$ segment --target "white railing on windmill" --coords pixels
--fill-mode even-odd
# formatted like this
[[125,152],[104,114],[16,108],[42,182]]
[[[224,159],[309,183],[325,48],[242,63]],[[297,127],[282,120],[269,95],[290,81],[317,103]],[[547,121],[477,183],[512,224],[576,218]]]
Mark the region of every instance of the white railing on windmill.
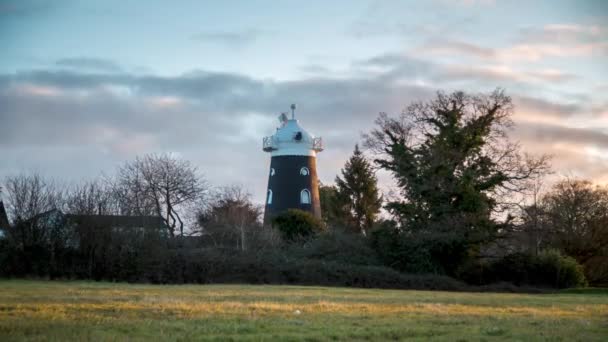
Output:
[[316,137],[308,132],[300,126],[299,121],[295,119],[295,103],[291,105],[292,114],[292,119],[288,118],[287,113],[282,113],[279,117],[280,126],[276,130],[275,135],[263,137],[263,150],[275,154],[283,154],[287,155],[291,154],[298,155],[314,155],[315,153],[323,151],[324,147],[322,137]]

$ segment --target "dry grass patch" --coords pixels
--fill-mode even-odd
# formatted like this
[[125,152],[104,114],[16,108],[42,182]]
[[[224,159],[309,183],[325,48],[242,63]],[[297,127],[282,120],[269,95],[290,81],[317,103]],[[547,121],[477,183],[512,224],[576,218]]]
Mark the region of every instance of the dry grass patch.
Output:
[[608,337],[608,293],[576,294],[511,294],[381,290],[288,286],[213,285],[209,286],[163,286],[76,282],[0,281],[0,340],[34,340],[109,339],[216,340],[237,339],[270,340],[283,339],[337,340],[436,339],[440,340],[479,339],[529,340],[600,341]]

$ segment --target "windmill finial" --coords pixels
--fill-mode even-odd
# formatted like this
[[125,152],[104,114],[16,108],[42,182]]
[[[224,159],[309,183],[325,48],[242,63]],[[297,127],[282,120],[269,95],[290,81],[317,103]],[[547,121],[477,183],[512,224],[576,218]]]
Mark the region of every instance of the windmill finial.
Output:
[[292,120],[295,119],[295,114],[296,104],[291,104],[292,116]]

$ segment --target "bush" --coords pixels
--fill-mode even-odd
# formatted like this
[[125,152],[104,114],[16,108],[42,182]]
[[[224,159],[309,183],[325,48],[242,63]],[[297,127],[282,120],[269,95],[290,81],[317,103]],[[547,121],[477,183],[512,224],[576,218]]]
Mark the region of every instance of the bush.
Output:
[[221,261],[225,267],[217,267],[208,274],[207,281],[214,283],[286,284],[310,285],[327,286],[340,286],[370,288],[412,289],[459,290],[463,289],[465,285],[449,277],[432,275],[407,275],[386,267],[348,264],[332,261],[293,258],[278,252],[266,254],[254,255],[238,255],[225,258]]
[[370,238],[372,246],[378,254],[384,265],[406,273],[425,274],[444,274],[453,276],[456,270],[467,258],[467,248],[465,242],[458,236],[451,233],[439,234],[433,234],[426,232],[418,232],[414,233],[398,231],[392,222],[385,222],[372,231]]
[[551,288],[564,288],[586,286],[586,282],[582,266],[569,256],[564,256],[553,250],[543,251],[538,256],[527,253],[513,253],[493,262],[480,261],[463,265],[458,272],[458,278],[470,284],[481,285],[502,282],[508,282],[520,286],[531,286]]
[[608,256],[602,255],[594,256],[587,260],[584,265],[585,275],[587,279],[592,286],[603,287],[608,287]]
[[564,256],[555,250],[547,250],[538,255],[532,279],[536,282],[542,285],[546,285],[557,288],[565,288],[586,286],[587,284],[582,266],[577,263],[575,259],[569,256]]
[[368,239],[359,234],[355,234],[341,231],[331,231],[319,235],[315,238],[302,245],[292,245],[285,251],[289,256],[298,259],[311,259],[338,262],[339,263],[358,265],[369,265],[380,266],[382,265],[375,250],[370,245]]
[[273,220],[273,227],[276,227],[280,231],[283,238],[287,241],[295,241],[309,238],[325,230],[323,222],[308,212],[296,209],[289,209],[289,210],[276,216]]

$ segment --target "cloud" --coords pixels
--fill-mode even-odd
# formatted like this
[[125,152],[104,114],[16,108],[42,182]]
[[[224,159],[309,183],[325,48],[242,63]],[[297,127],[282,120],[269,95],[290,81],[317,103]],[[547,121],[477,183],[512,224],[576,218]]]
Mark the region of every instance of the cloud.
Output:
[[515,96],[513,100],[516,107],[516,113],[522,113],[522,115],[530,116],[543,117],[553,119],[565,119],[573,117],[580,114],[584,111],[584,106],[579,103],[567,103],[567,104],[548,101],[548,100],[526,96]]
[[104,59],[85,57],[77,57],[75,58],[66,58],[58,60],[56,63],[57,66],[71,69],[87,71],[107,72],[114,73],[121,72],[122,68],[116,63],[112,61]]
[[[553,24],[540,27],[528,27],[521,29],[517,32],[513,42],[499,47],[482,46],[473,42],[460,40],[452,38],[430,38],[424,43],[413,49],[412,53],[430,56],[441,56],[473,58],[494,63],[509,63],[521,61],[528,62],[539,62],[548,57],[564,58],[581,57],[608,57],[608,28],[597,25]],[[551,74],[546,74],[542,77],[551,77]]]
[[541,61],[547,57],[569,58],[574,57],[589,57],[593,56],[602,57],[608,56],[608,42],[594,42],[592,43],[575,43],[568,45],[553,44],[547,43],[525,44],[518,44],[500,51],[499,58],[506,61],[527,61],[536,62]]
[[522,61],[537,62],[542,60],[547,57],[558,57],[562,58],[571,57],[608,56],[608,42],[603,41],[586,43],[574,42],[567,44],[541,42],[533,43],[521,43],[502,48],[488,48],[468,42],[456,41],[435,41],[428,42],[417,48],[412,52],[433,56],[469,57],[491,61],[498,61],[507,62]]
[[434,55],[461,55],[461,54],[485,59],[496,58],[497,51],[495,49],[483,47],[469,42],[439,39],[434,39],[420,46],[417,51]]
[[309,64],[299,68],[300,71],[306,74],[327,75],[332,71],[326,67],[319,64]]
[[512,133],[513,137],[521,141],[522,146],[526,151],[539,154],[543,153],[552,155],[552,166],[559,176],[569,175],[589,179],[599,183],[608,183],[608,137],[608,133],[600,129],[588,128],[577,128],[548,123],[528,122],[519,122]]
[[[42,167],[56,173],[50,175],[66,178],[80,178],[96,174],[81,174],[91,169],[77,166],[84,150],[92,157],[98,156],[103,162],[92,163],[108,173],[119,162],[147,152],[178,151],[201,167],[215,185],[236,182],[254,185],[254,192],[263,198],[268,157],[260,150],[261,138],[272,133],[276,125],[276,116],[291,103],[302,101],[296,114],[313,134],[324,136],[328,151],[320,156],[321,180],[332,181],[337,171],[334,164],[342,164],[360,138],[360,134],[371,126],[379,111],[398,112],[409,101],[432,96],[433,90],[422,87],[386,83],[380,78],[347,79],[314,78],[291,81],[261,80],[237,74],[198,71],[176,76],[84,73],[76,70],[43,71],[0,75],[0,154],[14,157],[23,152],[22,160],[17,163],[26,167]],[[62,153],[62,157],[56,160],[45,158],[42,154]],[[2,166],[0,174],[9,172]],[[51,89],[58,91],[49,97]],[[67,154],[73,153],[72,160]]]
[[565,144],[580,146],[589,146],[608,150],[608,133],[599,130],[588,128],[578,128],[545,123],[518,123],[515,133],[519,138],[538,143]]
[[485,6],[494,5],[496,4],[496,0],[433,0],[443,5],[448,5],[463,6],[467,7],[474,6]]
[[608,102],[604,102],[604,103],[593,105],[591,109],[592,114],[596,117],[601,119],[608,120]]
[[417,78],[441,84],[448,82],[477,82],[490,87],[498,85],[504,86],[513,85],[536,85],[548,82],[555,83],[563,83],[578,79],[578,75],[568,73],[555,69],[535,68],[531,70],[517,69],[509,64],[473,64],[465,62],[440,62],[427,59],[413,58],[406,54],[384,54],[361,61],[354,65],[361,68],[365,71],[383,74],[385,80],[397,80],[401,78],[415,79]]
[[252,43],[269,32],[256,29],[245,29],[247,30],[235,31],[207,31],[198,33],[192,36],[193,40],[201,42],[207,42],[223,44],[231,46],[244,46]]
[[552,44],[575,44],[585,42],[601,41],[608,38],[608,30],[605,26],[595,25],[565,24],[550,24],[540,27],[528,27],[520,29],[518,39],[519,42],[526,43],[536,43],[540,42]]
[[0,4],[0,18],[3,17],[7,18],[10,17],[23,17],[43,13],[51,9],[58,4],[56,1],[46,0],[3,0]]
[[510,66],[505,64],[476,66],[472,65],[456,64],[445,65],[443,77],[449,79],[480,79],[494,81],[494,82],[509,81],[524,83],[553,82],[566,82],[578,78],[578,76],[551,69],[546,70],[524,71],[517,70]]
[[[399,113],[410,102],[430,99],[438,88],[448,89],[463,80],[480,83],[509,78],[503,74],[455,73],[445,65],[398,54],[385,54],[352,63],[352,71],[335,78],[317,73],[314,77],[285,81],[262,79],[236,73],[196,71],[174,76],[142,74],[95,72],[73,68],[62,70],[34,70],[0,75],[0,154],[8,156],[9,166],[0,166],[0,175],[14,170],[13,165],[28,167],[41,167],[57,176],[72,178],[91,176],[92,165],[109,173],[116,164],[136,155],[151,152],[179,152],[200,167],[214,184],[242,183],[251,185],[257,200],[263,200],[268,158],[260,149],[261,138],[274,132],[277,114],[294,102],[299,103],[297,115],[311,132],[324,137],[327,148],[319,157],[320,177],[325,182],[331,182],[356,143],[360,141],[360,134],[371,129],[378,112]],[[607,149],[608,139],[602,131],[546,125],[536,122],[518,122],[517,136],[532,149],[538,144],[552,150],[554,142],[577,144],[582,148]],[[569,118],[587,109],[579,103],[557,102],[520,94],[513,94],[519,112],[552,118]],[[589,167],[589,161],[566,163],[560,167],[581,170]],[[90,159],[95,161],[82,168],[77,164]],[[62,154],[56,159],[48,158],[49,154]]]
[[593,25],[567,24],[551,24],[540,27],[528,27],[520,29],[513,46],[499,50],[499,58],[506,60],[514,60],[539,61],[546,57],[588,57],[592,56],[601,57],[608,57],[608,30],[607,26]]

